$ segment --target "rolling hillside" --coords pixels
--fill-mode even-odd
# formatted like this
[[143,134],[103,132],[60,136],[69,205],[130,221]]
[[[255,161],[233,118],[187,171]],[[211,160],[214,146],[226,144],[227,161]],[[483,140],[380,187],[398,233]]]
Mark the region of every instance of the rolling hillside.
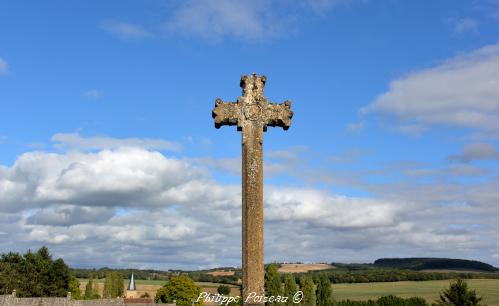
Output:
[[467,271],[490,272],[499,272],[499,269],[491,265],[479,261],[459,259],[439,258],[382,258],[374,261],[374,266],[386,268],[419,270],[458,270]]

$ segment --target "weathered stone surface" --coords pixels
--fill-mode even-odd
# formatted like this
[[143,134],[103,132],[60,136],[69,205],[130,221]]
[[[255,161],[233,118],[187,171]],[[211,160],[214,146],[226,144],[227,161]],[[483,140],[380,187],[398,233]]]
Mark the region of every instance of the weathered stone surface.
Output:
[[[242,131],[242,243],[243,301],[246,301],[248,294],[254,292],[258,295],[264,295],[264,253],[263,204],[263,172],[262,155],[263,133],[268,126],[281,127],[286,131],[290,126],[293,114],[290,100],[280,104],[270,103],[264,95],[264,89],[266,77],[253,74],[241,78],[240,85],[244,94],[235,102],[224,103],[221,99],[216,99],[212,114],[216,128],[226,125],[237,125],[239,131]],[[252,304],[259,305],[264,304],[250,302],[245,305]]]
[[[3,306],[127,306],[134,305],[149,306],[158,305],[154,303],[143,303],[139,304],[133,303],[127,303],[127,300],[122,298],[110,299],[81,300],[73,300],[69,298],[43,297],[45,298],[18,298],[14,296],[10,295],[0,295],[0,305]],[[175,304],[161,304],[168,306],[175,306]]]

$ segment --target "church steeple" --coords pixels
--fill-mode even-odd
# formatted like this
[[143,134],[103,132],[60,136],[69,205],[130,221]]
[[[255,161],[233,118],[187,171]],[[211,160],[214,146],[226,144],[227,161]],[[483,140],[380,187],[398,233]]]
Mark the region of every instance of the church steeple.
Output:
[[136,290],[135,279],[134,281],[134,276],[133,271],[128,285],[127,291],[134,291]]

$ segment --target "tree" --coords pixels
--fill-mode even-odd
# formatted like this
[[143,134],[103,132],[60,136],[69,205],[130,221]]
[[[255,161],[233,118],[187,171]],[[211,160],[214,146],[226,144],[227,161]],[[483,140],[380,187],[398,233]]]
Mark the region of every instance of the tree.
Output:
[[82,299],[80,287],[80,283],[78,279],[74,277],[72,277],[69,283],[69,290],[71,293],[71,295],[72,299],[77,300],[78,300]]
[[124,282],[122,274],[118,272],[113,272],[115,273],[113,281],[114,283],[114,285],[116,297],[120,297],[124,296]]
[[85,287],[84,299],[87,300],[92,299],[94,295],[94,289],[93,282],[93,278],[90,278],[87,283]]
[[66,296],[69,289],[69,284],[71,277],[69,269],[62,259],[53,260],[51,255],[46,247],[42,247],[38,251],[34,253],[30,250],[22,256],[18,253],[1,254],[0,259],[0,291],[11,293],[15,288],[19,297],[38,297],[47,296],[62,297]]
[[217,289],[217,291],[219,294],[226,295],[230,294],[231,290],[231,288],[227,285],[220,285]]
[[[281,294],[281,282],[280,277],[278,271],[278,266],[275,264],[271,264],[267,266],[265,273],[265,285],[264,283],[265,290],[265,294],[267,297],[274,296],[280,296]],[[278,304],[275,302],[268,302],[265,304],[270,305]]]
[[468,288],[468,284],[462,279],[457,279],[456,281],[451,283],[449,288],[443,290],[440,295],[440,299],[438,302],[439,305],[469,306],[477,306],[481,305],[480,303],[484,298],[477,295],[476,291]]
[[14,263],[8,262],[0,261],[0,294],[11,294],[14,289],[19,287],[20,275],[19,277],[18,269],[16,268]]
[[315,292],[314,283],[312,277],[309,275],[305,276],[300,277],[300,284],[301,290],[303,293],[302,305],[305,306],[315,306]]
[[285,278],[284,287],[284,296],[288,298],[286,303],[284,304],[287,306],[294,306],[293,297],[294,295],[297,291],[297,286],[294,278],[292,274],[287,274]]
[[332,290],[330,281],[326,274],[323,273],[319,275],[318,280],[316,292],[316,296],[317,306],[331,306],[333,303],[332,294]]
[[106,278],[104,284],[104,288],[103,297],[106,298],[114,298],[123,296],[124,290],[123,276],[118,272],[114,271],[116,272],[113,272],[107,273]]
[[49,264],[48,269],[47,275],[43,275],[43,278],[47,281],[45,284],[45,296],[57,296],[62,297],[66,296],[70,289],[69,284],[70,286],[71,276],[69,268],[62,259],[57,259]]
[[[156,294],[155,301],[157,303],[173,303],[173,300],[175,300],[178,306],[191,306],[192,300],[196,300],[199,296],[201,292],[201,288],[195,284],[192,279],[184,275],[182,275],[175,277],[171,278],[168,283],[158,290]],[[199,302],[195,302],[195,305],[201,306],[204,303],[200,300]]]

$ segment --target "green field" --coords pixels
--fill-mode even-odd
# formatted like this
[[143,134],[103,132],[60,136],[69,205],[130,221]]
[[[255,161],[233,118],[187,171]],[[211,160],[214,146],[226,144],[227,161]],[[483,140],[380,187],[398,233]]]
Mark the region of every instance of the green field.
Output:
[[[367,283],[347,284],[333,284],[333,295],[335,299],[340,300],[345,299],[360,300],[375,299],[379,297],[392,294],[401,297],[411,297],[416,296],[425,298],[430,303],[435,301],[439,297],[439,293],[445,288],[449,286],[450,280],[441,280],[437,281],[432,281],[410,282],[411,281],[399,282]],[[484,296],[484,302],[490,306],[499,306],[499,279],[470,279],[466,281],[471,289],[476,289],[478,294]]]

